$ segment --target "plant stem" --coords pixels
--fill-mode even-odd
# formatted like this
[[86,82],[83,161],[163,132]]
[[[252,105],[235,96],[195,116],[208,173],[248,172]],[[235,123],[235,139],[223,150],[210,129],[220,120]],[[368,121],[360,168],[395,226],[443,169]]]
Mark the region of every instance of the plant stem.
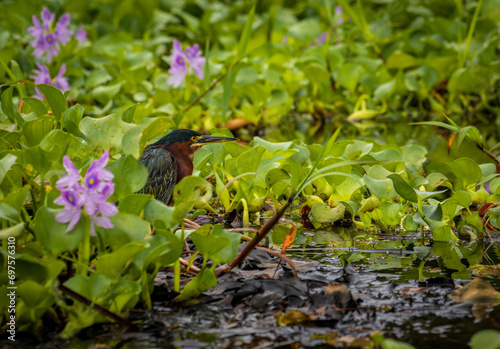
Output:
[[237,58],[229,67],[226,72],[225,72],[220,75],[202,92],[186,107],[179,112],[174,118],[174,121],[178,124],[184,113],[185,113],[195,105],[209,92],[221,81],[222,81],[227,74],[240,62],[241,58]]
[[90,219],[87,217],[83,217],[84,229],[83,238],[79,245],[78,262],[76,270],[76,275],[82,275],[86,276],[87,274],[89,264],[90,254]]
[[180,284],[181,268],[181,264],[180,259],[179,259],[174,262],[174,291],[176,292],[180,292]]
[[[279,220],[293,201],[293,196],[291,196],[281,208],[264,224],[254,238],[247,244],[243,250],[229,265],[229,270],[231,270],[235,267],[239,265],[251,252],[258,243],[269,233],[272,228]],[[216,270],[216,277],[222,270]]]

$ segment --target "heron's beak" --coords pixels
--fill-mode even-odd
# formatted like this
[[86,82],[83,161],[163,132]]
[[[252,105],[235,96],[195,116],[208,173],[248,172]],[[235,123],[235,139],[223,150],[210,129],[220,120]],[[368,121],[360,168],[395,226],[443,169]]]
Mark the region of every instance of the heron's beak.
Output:
[[227,137],[213,136],[204,135],[194,143],[193,146],[201,146],[214,143],[229,142],[238,140],[238,138]]

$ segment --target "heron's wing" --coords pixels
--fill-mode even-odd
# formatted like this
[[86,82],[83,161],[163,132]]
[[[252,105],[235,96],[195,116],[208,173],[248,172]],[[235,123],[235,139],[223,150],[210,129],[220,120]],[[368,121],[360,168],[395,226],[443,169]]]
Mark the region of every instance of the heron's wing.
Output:
[[147,147],[142,155],[140,161],[148,168],[148,179],[144,187],[139,193],[153,194],[156,199],[166,204],[170,203],[177,176],[177,166],[170,152],[162,148],[151,147]]

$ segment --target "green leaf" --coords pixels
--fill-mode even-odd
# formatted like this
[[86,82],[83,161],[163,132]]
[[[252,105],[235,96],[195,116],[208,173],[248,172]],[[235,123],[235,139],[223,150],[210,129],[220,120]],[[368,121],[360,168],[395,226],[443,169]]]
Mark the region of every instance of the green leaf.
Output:
[[110,297],[110,291],[112,288],[112,280],[105,275],[98,273],[93,273],[88,276],[84,276],[80,275],[74,276],[70,279],[65,282],[64,285],[73,291],[91,300],[99,305],[104,304],[102,302]]
[[469,186],[474,185],[481,179],[482,173],[481,168],[472,159],[463,157],[465,158],[460,158],[447,165],[456,176],[456,181],[454,187],[455,190],[467,189]]
[[404,199],[411,202],[415,202],[414,203],[418,201],[418,197],[416,191],[403,179],[399,175],[395,174],[393,174],[388,176],[388,178],[392,179],[394,186],[395,191]]
[[354,63],[345,63],[339,68],[338,75],[337,79],[340,84],[352,92],[354,92],[364,70],[364,69],[361,65]]
[[237,168],[239,173],[243,173],[256,172],[259,166],[260,161],[262,157],[266,150],[263,146],[259,145],[258,146],[247,151],[240,155],[237,160]]
[[320,223],[331,223],[343,218],[345,211],[345,206],[342,204],[340,204],[334,208],[329,207],[325,204],[318,203],[313,205],[311,209],[311,215],[313,216],[314,220]]
[[149,231],[150,225],[137,215],[133,214],[119,212],[119,213],[109,218],[114,227],[106,230],[105,234],[103,234],[103,239],[115,250],[126,244],[134,241],[143,240]]
[[16,123],[20,126],[23,126],[24,120],[19,114],[14,104],[12,99],[13,91],[13,85],[5,90],[2,94],[0,103],[2,111],[6,114],[10,121]]
[[138,105],[139,104],[133,104],[133,105],[127,108],[122,114],[122,119],[124,122],[131,123],[133,122],[133,119],[135,111]]
[[136,192],[143,188],[148,178],[148,172],[144,165],[139,161],[130,155],[126,155],[108,165],[108,169],[114,174],[115,191],[113,196],[119,201],[127,196]]
[[75,136],[79,137],[81,136],[81,132],[79,128],[79,125],[83,117],[84,109],[80,104],[76,104],[65,111],[63,115],[63,124],[66,129]]
[[212,269],[204,268],[197,274],[195,278],[190,281],[184,288],[181,293],[176,299],[177,301],[181,302],[196,297],[205,291],[217,285],[217,280]]
[[101,256],[97,258],[96,267],[96,272],[107,276],[113,279],[117,279],[120,278],[124,271],[124,269],[133,259],[137,253],[145,249],[146,247],[144,242],[135,241],[125,244],[118,248],[114,246],[114,252]]
[[162,229],[166,230],[170,230],[178,226],[183,220],[176,220],[174,216],[173,217],[174,208],[167,206],[161,202],[152,198],[144,207],[144,216],[147,221],[152,224],[155,230],[159,230]]
[[140,215],[148,201],[151,200],[151,195],[145,194],[131,194],[120,200],[118,207],[119,211],[123,213],[128,213],[138,215]]
[[500,332],[493,330],[483,330],[474,334],[470,340],[471,349],[500,349]]
[[35,85],[40,91],[43,95],[47,101],[51,109],[56,120],[60,121],[64,111],[67,110],[66,99],[61,91],[55,87],[50,85],[42,84]]
[[172,119],[165,117],[160,117],[153,119],[143,119],[138,126],[127,131],[122,140],[122,146],[124,154],[129,154],[136,158],[140,157],[146,146],[152,139],[162,134],[169,129],[174,127],[175,125]]
[[258,73],[254,68],[250,67],[246,67],[239,70],[235,79],[235,83],[239,86],[243,86],[242,85],[254,83],[258,78]]
[[8,154],[1,159],[0,160],[0,184],[1,184],[5,177],[7,173],[16,162],[17,158],[14,154]]
[[363,178],[365,184],[372,194],[381,200],[393,199],[397,194],[395,190],[395,185],[393,185],[393,181],[389,178],[381,180],[375,179],[367,175],[364,175]]
[[[234,239],[235,235],[228,235],[231,233],[224,233],[221,228],[213,228],[214,233],[211,233],[211,229],[212,225],[204,225],[191,234],[190,237],[199,252],[206,258],[212,259],[217,263],[222,263],[230,261],[232,259],[226,260],[226,258],[236,254],[240,239],[240,235],[236,241]],[[234,246],[236,246],[236,253],[234,253]],[[233,249],[230,248],[233,243]]]
[[33,97],[25,97],[21,99],[26,103],[26,104],[30,106],[34,113],[39,117],[43,115],[48,113],[47,107],[45,105],[40,99]]
[[121,118],[114,114],[97,119],[96,118],[86,117],[82,119],[79,126],[81,131],[87,140],[91,151],[100,153],[109,148],[114,153],[118,153],[122,152],[122,141],[125,134],[130,130],[136,127],[135,125],[124,122]]
[[225,237],[230,239],[230,245],[222,249],[216,253],[209,258],[215,262],[213,263],[228,263],[232,261],[236,257],[240,243],[241,239],[241,235],[237,233],[231,233],[226,231],[221,228],[223,227],[219,225],[215,225],[212,231],[211,236],[221,237]]
[[0,230],[0,240],[4,240],[10,237],[17,237],[24,231],[25,227],[25,223],[22,222],[17,224],[10,227],[6,228]]
[[[63,252],[70,251],[76,248],[82,239],[84,233],[82,218],[80,220],[72,231],[65,233],[68,225],[59,223],[54,219],[56,215],[60,210],[51,209],[47,207],[41,207],[36,213],[34,221],[34,231],[37,239],[48,253],[55,256]],[[87,234],[90,232],[85,232]]]
[[458,241],[458,239],[452,230],[450,225],[441,221],[435,221],[428,218],[424,218],[425,221],[429,226],[433,235],[433,239],[436,241],[447,242],[454,242]]
[[33,146],[38,145],[47,134],[54,128],[55,118],[52,116],[47,115],[43,115],[43,116],[34,120],[28,121],[24,123],[22,130],[27,142],[29,146]]
[[254,4],[248,15],[243,31],[241,35],[240,40],[238,47],[238,51],[237,58],[241,58],[246,55],[247,48],[250,36],[251,36],[252,28],[254,17],[255,9],[256,5]]

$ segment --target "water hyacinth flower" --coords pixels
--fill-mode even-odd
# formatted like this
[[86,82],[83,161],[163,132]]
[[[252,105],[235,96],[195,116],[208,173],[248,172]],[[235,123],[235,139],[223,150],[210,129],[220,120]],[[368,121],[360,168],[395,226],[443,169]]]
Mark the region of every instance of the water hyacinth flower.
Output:
[[319,39],[315,39],[315,42],[311,42],[310,45],[311,46],[320,45],[324,44],[328,36],[328,32],[324,32],[320,37]]
[[344,22],[344,20],[342,16],[343,12],[343,8],[340,6],[336,6],[335,9],[335,14],[339,15],[338,23],[337,23],[339,26],[343,24]]
[[[34,84],[45,84],[54,86],[60,90],[64,93],[66,91],[70,89],[70,86],[68,82],[68,78],[64,76],[66,70],[66,66],[62,65],[60,69],[58,74],[52,80],[48,67],[37,62],[35,63],[39,69],[35,69],[32,71],[36,74],[29,77],[34,79]],[[43,100],[43,96],[37,88],[36,90],[35,97]]]
[[57,56],[60,49],[60,45],[65,45],[71,38],[73,31],[67,28],[70,22],[70,14],[64,14],[54,26],[55,14],[52,14],[46,7],[42,11],[41,15],[42,23],[34,14],[32,18],[34,26],[28,28],[27,30],[35,39],[30,43],[35,49],[33,53],[34,57],[40,57],[46,55],[47,62],[51,62],[53,58]]
[[88,169],[84,178],[81,177],[78,171],[68,156],[64,156],[63,164],[67,174],[59,179],[56,184],[56,188],[61,191],[61,196],[54,200],[54,203],[64,206],[63,210],[56,215],[55,219],[60,223],[70,223],[67,228],[66,232],[70,232],[80,220],[83,208],[91,220],[90,231],[90,235],[96,236],[95,226],[106,228],[114,228],[109,218],[119,213],[117,208],[114,204],[106,202],[114,191],[113,174],[108,170],[105,167],[109,159],[109,151],[105,151],[102,155],[100,159],[94,160]]
[[79,27],[79,28],[75,34],[75,37],[78,41],[78,46],[80,46],[88,40],[87,33],[82,27]]
[[168,72],[171,74],[170,78],[166,82],[174,87],[179,87],[186,75],[192,71],[196,74],[198,78],[203,79],[203,67],[205,62],[205,58],[201,56],[198,44],[196,44],[191,47],[188,46],[183,52],[182,45],[178,40],[174,40],[172,53],[170,57],[171,62],[171,66]]

